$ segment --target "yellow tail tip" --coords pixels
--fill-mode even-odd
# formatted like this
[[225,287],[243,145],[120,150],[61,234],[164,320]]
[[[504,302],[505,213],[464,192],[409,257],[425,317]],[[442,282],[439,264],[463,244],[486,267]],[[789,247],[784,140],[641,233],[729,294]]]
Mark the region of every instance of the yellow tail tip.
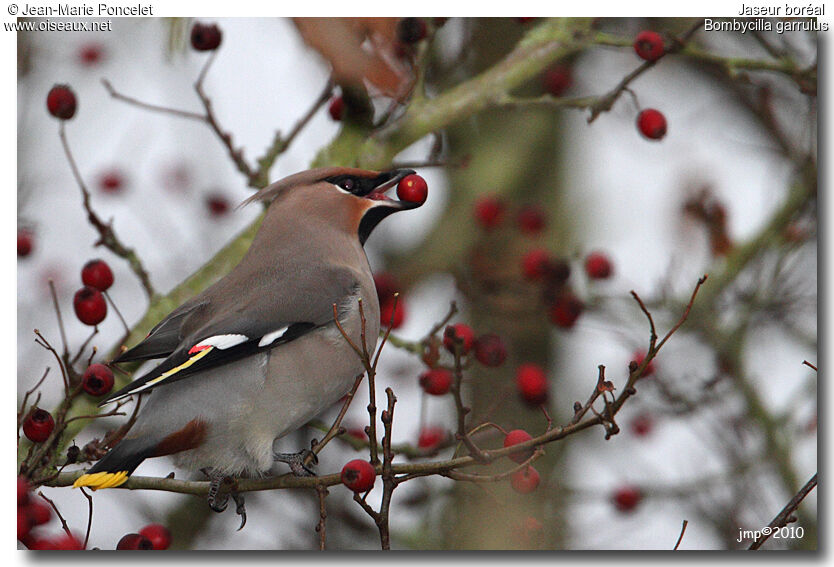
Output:
[[118,472],[101,472],[89,474],[85,474],[79,477],[73,484],[73,488],[87,486],[94,490],[117,487],[126,482],[128,478],[128,471],[120,471]]

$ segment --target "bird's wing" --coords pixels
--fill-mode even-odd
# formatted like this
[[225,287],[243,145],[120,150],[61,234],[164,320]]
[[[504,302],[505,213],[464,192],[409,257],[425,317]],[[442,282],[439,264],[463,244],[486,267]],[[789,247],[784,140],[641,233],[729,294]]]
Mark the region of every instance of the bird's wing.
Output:
[[199,312],[208,302],[199,296],[187,302],[172,312],[154,327],[143,340],[132,348],[125,351],[115,358],[113,362],[118,363],[167,357],[179,347],[183,338],[181,330],[184,322],[188,316]]
[[[173,344],[173,335],[181,336],[175,347],[158,366],[101,402],[106,404],[136,393],[144,392],[163,384],[168,384],[214,367],[265,351],[296,339],[319,327],[332,323],[334,319],[334,303],[341,311],[346,303],[358,294],[358,276],[350,269],[333,267],[321,268],[314,278],[310,271],[316,268],[307,267],[292,271],[292,276],[269,281],[276,274],[268,270],[248,280],[246,287],[230,297],[223,285],[206,290],[190,309],[174,312],[152,331],[147,339],[123,355],[116,361],[133,360],[141,358],[130,354],[134,351],[141,353],[159,352]],[[148,340],[160,348],[142,347]],[[286,284],[292,284],[292,294],[286,293]],[[227,298],[219,305],[217,295]]]

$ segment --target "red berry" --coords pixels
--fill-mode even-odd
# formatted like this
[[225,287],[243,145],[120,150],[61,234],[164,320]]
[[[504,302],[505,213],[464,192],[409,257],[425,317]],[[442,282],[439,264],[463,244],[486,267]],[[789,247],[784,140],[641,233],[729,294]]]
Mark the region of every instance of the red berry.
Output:
[[418,437],[418,448],[429,450],[434,448],[443,442],[447,436],[447,432],[444,428],[432,426],[422,428]]
[[207,195],[205,202],[211,216],[218,217],[224,216],[229,211],[230,207],[228,199],[224,196],[217,193]]
[[194,49],[198,51],[209,51],[214,50],[220,45],[222,38],[222,32],[216,24],[209,24],[195,23],[191,32],[191,44]]
[[24,507],[33,527],[47,523],[51,519],[52,511],[50,507],[43,502],[34,500]]
[[73,304],[76,315],[81,322],[87,325],[94,326],[103,321],[107,313],[107,306],[103,295],[99,290],[88,286],[86,286],[76,292],[73,300]]
[[76,96],[72,90],[68,85],[54,85],[47,95],[47,107],[50,114],[62,120],[67,120],[72,118],[76,112],[77,104]]
[[654,422],[650,415],[642,414],[633,419],[630,424],[631,430],[635,436],[643,437],[649,434],[653,428]]
[[342,96],[336,96],[331,99],[328,107],[328,111],[331,117],[335,121],[341,121],[343,116],[345,104]]
[[433,395],[443,395],[449,392],[452,382],[453,376],[449,370],[440,368],[430,369],[422,373],[419,378],[419,383],[422,389],[427,393]]
[[119,170],[111,170],[100,175],[99,180],[99,187],[102,192],[110,194],[119,193],[124,187],[124,176]]
[[91,43],[82,46],[78,53],[80,61],[84,66],[93,66],[100,62],[103,57],[103,47],[99,44]]
[[414,17],[401,18],[397,25],[397,38],[402,42],[408,44],[412,44],[417,42],[426,37],[427,31],[426,25],[423,19]]
[[534,492],[540,483],[540,476],[536,469],[528,465],[522,469],[512,473],[510,478],[511,482],[511,487],[517,492],[521,494],[528,494]]
[[101,396],[108,393],[112,390],[114,383],[114,375],[110,368],[102,364],[95,363],[89,366],[82,376],[82,387],[90,396]]
[[[642,350],[636,350],[632,356],[631,361],[637,364],[638,366],[642,364],[646,356],[646,352]],[[655,373],[654,359],[648,363],[641,376],[642,377],[648,377]]]
[[612,496],[613,505],[621,512],[630,512],[634,510],[642,498],[640,490],[635,487],[626,486],[616,490]]
[[475,342],[474,349],[475,358],[483,365],[489,367],[497,367],[504,363],[507,356],[507,350],[503,340],[498,335],[490,333],[491,334],[485,334],[477,338]]
[[638,56],[647,61],[654,61],[660,58],[664,53],[664,45],[663,38],[657,33],[652,31],[644,30],[637,35],[634,44],[634,49]]
[[26,545],[29,550],[57,550],[56,544],[55,540],[43,538],[27,538],[25,542]]
[[153,542],[149,539],[143,535],[136,533],[129,533],[122,537],[118,543],[116,549],[119,550],[154,550]]
[[461,341],[461,355],[467,354],[472,347],[475,339],[474,331],[468,325],[460,323],[447,326],[444,332],[443,343],[446,349],[454,355],[456,342]]
[[38,408],[34,408],[28,415],[23,423],[23,431],[25,436],[33,442],[38,443],[45,441],[53,431],[55,423],[53,418],[48,411]]
[[517,223],[522,233],[532,236],[539,234],[544,228],[546,224],[546,213],[539,207],[531,205],[522,208],[517,215]]
[[608,257],[604,254],[600,252],[592,252],[585,258],[585,270],[588,276],[593,279],[606,279],[610,277],[613,271],[612,264]]
[[171,543],[171,533],[166,527],[160,524],[151,524],[142,528],[138,533],[151,541],[154,550],[167,550]]
[[556,297],[550,307],[549,315],[551,321],[554,325],[567,329],[572,328],[584,309],[584,303],[570,292],[565,292]]
[[26,257],[32,252],[34,236],[32,232],[26,229],[18,229],[17,236],[17,257]]
[[100,259],[95,259],[86,263],[82,269],[81,274],[82,283],[85,285],[103,292],[110,288],[114,281],[114,276],[108,264]]
[[496,228],[502,223],[505,211],[505,203],[496,197],[490,196],[480,197],[475,203],[474,208],[475,219],[482,228],[489,230]]
[[546,249],[537,248],[527,252],[521,259],[521,267],[523,275],[526,279],[534,281],[542,278],[548,273],[551,263],[550,254]]
[[527,363],[519,366],[516,372],[516,382],[518,390],[523,400],[532,406],[537,406],[542,404],[547,400],[548,390],[548,384],[546,372],[543,368],[535,364]]
[[344,485],[356,493],[363,493],[371,490],[374,484],[376,473],[373,466],[367,461],[357,459],[349,462],[344,466],[341,472],[341,480]]
[[639,113],[637,120],[637,126],[643,136],[649,139],[656,140],[663,138],[667,131],[667,123],[664,115],[656,109],[645,109]]
[[380,322],[385,327],[391,326],[392,329],[397,329],[403,324],[405,317],[405,308],[403,298],[398,298],[395,309],[393,300],[389,300],[380,304]]
[[[524,430],[517,429],[509,432],[505,437],[503,444],[505,448],[531,440],[532,436]],[[531,449],[516,452],[508,455],[509,458],[517,463],[522,463],[534,454],[534,448],[529,448]]]
[[33,526],[31,519],[25,507],[20,509],[20,506],[17,510],[17,540],[24,540]]
[[557,64],[546,71],[542,77],[542,83],[545,90],[553,96],[558,97],[562,95],[572,84],[572,73],[571,68],[565,65]]
[[405,176],[398,184],[397,189],[397,195],[401,200],[409,202],[422,204],[426,201],[428,189],[426,181],[420,176],[416,174]]
[[28,502],[29,496],[29,492],[30,488],[29,483],[27,479],[22,477],[17,477],[17,506],[19,507],[24,505]]

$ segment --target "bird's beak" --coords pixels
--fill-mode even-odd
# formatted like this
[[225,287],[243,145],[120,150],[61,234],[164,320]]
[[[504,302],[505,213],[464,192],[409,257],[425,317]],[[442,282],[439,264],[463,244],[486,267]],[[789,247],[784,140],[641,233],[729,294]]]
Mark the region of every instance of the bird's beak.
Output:
[[392,199],[385,195],[387,191],[408,175],[417,173],[411,169],[398,169],[380,173],[374,180],[374,188],[362,197],[377,201],[384,201],[388,206],[402,210],[412,209],[421,206],[421,203],[417,203]]

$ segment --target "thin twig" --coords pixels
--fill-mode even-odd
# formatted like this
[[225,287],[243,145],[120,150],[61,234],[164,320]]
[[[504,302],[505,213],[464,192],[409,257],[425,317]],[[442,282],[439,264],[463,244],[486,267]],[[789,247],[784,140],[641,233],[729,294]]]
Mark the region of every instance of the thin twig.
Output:
[[116,91],[109,81],[102,79],[102,83],[112,98],[114,98],[135,106],[148,110],[170,114],[180,117],[206,122],[206,117],[202,114],[196,113],[143,102],[139,100],[125,95]]
[[685,532],[688,524],[688,520],[684,519],[682,525],[681,531],[673,550],[678,550]]
[[750,545],[749,550],[758,550],[770,537],[776,530],[787,525],[790,521],[791,514],[795,511],[803,500],[817,485],[817,476],[816,472],[813,476],[786,505],[768,525],[769,530],[762,530],[762,533],[757,540]]
[[326,487],[322,485],[317,485],[316,489],[317,491],[319,503],[319,521],[316,527],[316,530],[319,535],[319,548],[321,551],[325,551],[326,545],[326,516],[327,518],[325,501],[328,491]]
[[[316,444],[311,450],[312,455],[316,455],[335,437],[340,433],[342,421],[365,374],[361,374],[356,377],[354,384],[347,395],[338,415],[329,429],[321,441]],[[309,461],[312,461],[313,456],[308,456]],[[307,461],[305,464],[309,464]]]
[[84,539],[83,548],[86,549],[88,544],[89,538],[91,531],[92,520],[93,510],[93,500],[92,498],[83,487],[80,487],[82,493],[88,501],[88,520]]
[[62,340],[63,350],[63,355],[66,359],[68,355],[68,344],[59,305],[55,288],[54,282],[50,277],[48,283],[59,327],[60,335]]
[[52,508],[55,512],[60,522],[65,533],[72,536],[72,534],[65,519],[64,518],[53,501],[47,497],[39,490],[38,495],[48,503]]
[[155,291],[151,283],[150,278],[141,261],[134,250],[125,246],[119,239],[112,228],[111,223],[105,223],[93,210],[90,200],[90,195],[71,152],[65,133],[64,121],[61,121],[59,127],[59,136],[66,156],[77,184],[82,192],[82,203],[87,213],[90,224],[98,231],[100,238],[96,245],[103,245],[116,255],[126,260],[139,280],[149,299],[155,297]]

